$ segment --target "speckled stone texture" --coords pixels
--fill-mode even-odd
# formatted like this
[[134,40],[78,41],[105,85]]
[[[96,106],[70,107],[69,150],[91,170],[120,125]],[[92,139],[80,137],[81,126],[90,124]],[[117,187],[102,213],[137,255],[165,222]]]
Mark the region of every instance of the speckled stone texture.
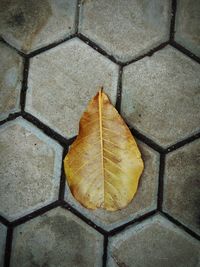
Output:
[[0,267],[3,267],[4,265],[4,254],[5,250],[6,238],[7,229],[6,228],[4,225],[0,223]]
[[107,267],[175,267],[200,267],[200,246],[197,240],[194,239],[185,232],[175,226],[170,222],[160,216],[155,216],[151,219],[149,219],[140,224],[135,227],[131,227],[115,237],[111,238],[109,243],[108,262]]
[[200,101],[200,65],[172,47],[168,46],[150,57],[146,57],[141,60],[130,65],[125,68],[123,76],[122,103],[121,112],[128,123],[160,145],[166,147],[175,143],[199,131],[200,111],[199,105]]
[[166,167],[164,179],[164,210],[166,211],[181,222],[193,230],[200,234],[200,181],[200,140],[197,140],[167,155],[166,163]]
[[0,120],[2,120],[6,118],[9,114],[10,113],[16,112],[20,110],[20,95],[22,76],[23,69],[22,64],[22,58],[12,49],[7,46],[2,42],[0,42]]
[[80,24],[79,28],[80,32],[98,44],[110,54],[115,56],[119,60],[124,62],[136,57],[157,46],[163,42],[167,41],[169,37],[170,5],[170,1],[152,0],[153,1],[143,0],[109,0],[111,1],[103,0],[83,0],[82,3],[80,17]]
[[89,100],[97,93],[101,86],[104,86],[105,90],[108,94],[112,102],[115,103],[117,90],[118,66],[113,63],[109,60],[78,39],[74,38],[66,43],[32,59],[31,61],[28,85],[26,108],[26,110],[35,116],[62,135],[66,137],[72,137],[78,133],[79,121],[81,116],[87,105]]
[[17,227],[14,233],[12,250],[11,267],[25,267],[29,266],[56,267],[54,266],[64,267],[68,266],[73,267],[77,266],[82,267],[87,267],[92,266],[96,267],[102,265],[103,247],[103,236],[65,209],[57,208],[46,213],[22,225]]
[[139,216],[156,208],[157,198],[158,181],[159,159],[159,155],[154,151],[144,144],[139,141],[139,146],[144,162],[145,168],[143,174],[140,179],[139,184],[138,190],[135,196],[130,204],[126,208],[114,212],[110,212],[105,210],[99,209],[95,210],[89,210],[80,205],[74,198],[70,191],[68,185],[66,185],[66,189],[65,200],[69,203],[90,219],[96,222],[98,225],[107,230],[111,229],[129,221]]
[[176,41],[192,52],[198,56],[200,56],[200,1],[198,0],[178,0],[177,3],[176,19],[175,30],[175,41]]
[[0,214],[10,220],[15,219],[52,202],[58,198],[58,193],[60,181],[60,176],[62,157],[62,148],[57,143],[46,136],[34,126],[22,119],[20,117],[14,121],[4,124],[0,129],[0,209]]
[[[0,0],[0,267],[172,267],[200,267],[200,220],[200,67],[199,63],[200,49],[200,1],[195,0],[44,0]],[[97,93],[102,85],[109,97],[136,136],[145,167],[139,182],[138,191],[129,205],[123,209],[111,212],[102,209],[94,210],[87,209],[74,199],[66,182],[63,165],[63,159],[78,132],[79,121],[89,102]],[[165,152],[165,162],[162,161]],[[107,261],[105,256],[108,251]]]
[[66,37],[75,32],[75,26],[76,0],[58,0],[60,1],[52,0],[46,0],[40,1],[28,0],[30,1],[22,0],[1,0],[0,21],[0,33],[3,38],[9,43],[14,46],[18,49],[26,53],[38,49],[51,43]]

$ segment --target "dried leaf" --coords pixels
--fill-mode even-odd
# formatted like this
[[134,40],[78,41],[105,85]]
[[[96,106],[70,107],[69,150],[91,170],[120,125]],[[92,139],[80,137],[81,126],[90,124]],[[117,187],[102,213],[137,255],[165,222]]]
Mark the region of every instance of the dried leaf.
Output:
[[129,129],[115,108],[113,107],[108,98],[101,89],[97,94],[90,102],[80,121],[79,134],[70,149],[64,160],[64,167],[70,189],[75,198],[84,206],[91,209],[102,208],[113,211],[123,208],[131,201],[137,190],[139,178],[143,170],[143,163],[140,152],[134,139]]

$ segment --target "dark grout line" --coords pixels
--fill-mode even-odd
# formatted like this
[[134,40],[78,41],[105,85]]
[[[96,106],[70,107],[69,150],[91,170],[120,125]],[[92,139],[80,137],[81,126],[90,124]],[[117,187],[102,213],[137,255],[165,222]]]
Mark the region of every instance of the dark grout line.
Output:
[[114,56],[109,54],[98,45],[89,39],[81,33],[79,33],[78,32],[77,37],[88,45],[101,54],[112,61],[113,62],[119,65],[123,65],[123,63],[117,60]]
[[167,148],[166,149],[166,154],[178,149],[179,148],[194,141],[199,138],[200,138],[200,132],[197,133],[183,140],[176,143],[177,144],[172,145]]
[[162,209],[163,198],[164,182],[164,177],[165,161],[165,154],[160,154],[160,157],[159,172],[158,189],[157,196],[157,208],[160,212]]
[[2,42],[10,48],[16,52],[17,52],[17,55],[18,53],[21,57],[25,57],[26,55],[26,54],[22,52],[15,47],[9,43],[4,39],[3,40],[2,36],[0,41]]
[[142,221],[147,219],[156,214],[157,210],[155,210],[157,209],[153,210],[144,214],[145,215],[142,215],[135,219],[120,226],[113,229],[108,232],[108,236],[112,236],[119,233],[120,232],[124,230],[129,226],[131,226],[137,223],[143,222]]
[[21,116],[21,112],[18,112],[14,113],[9,114],[9,116],[5,119],[1,121],[0,122],[0,126],[6,123],[7,122],[11,121],[15,119],[20,116]]
[[170,41],[173,41],[174,40],[175,28],[175,22],[176,14],[177,2],[176,0],[172,0],[171,5],[171,15],[170,30]]
[[169,43],[171,44],[170,45],[178,50],[184,54],[198,63],[200,63],[200,58],[194,54],[190,51],[186,49],[186,48],[174,41],[173,41]]
[[24,57],[31,58],[53,48],[63,43],[68,41],[69,40],[74,38],[75,36],[76,38],[76,34],[72,34],[67,37],[55,42],[48,45],[39,49],[35,50],[34,51],[24,55]]
[[61,146],[65,147],[69,145],[73,142],[75,138],[74,137],[69,139],[66,138],[62,136],[49,127],[43,123],[38,119],[29,113],[25,112],[22,113],[23,118],[30,122],[36,126],[41,130],[47,135],[57,141]]
[[165,153],[165,149],[164,149],[152,140],[144,135],[134,128],[132,127],[130,127],[130,131],[132,132],[133,136],[140,140],[149,146],[153,149],[161,154],[164,154]]
[[[46,46],[33,51],[27,54],[24,53],[18,50],[14,47],[12,46],[3,39],[2,40],[4,43],[16,51],[20,55],[24,58],[29,58],[29,59],[33,57],[49,50],[57,46],[74,38],[77,37],[85,43],[104,56],[109,59],[116,64],[117,64],[122,67],[126,66],[139,60],[147,56],[151,56],[156,52],[165,47],[165,46],[170,43],[168,41],[160,44],[160,45],[152,49],[146,53],[136,58],[130,60],[126,62],[122,62],[116,59],[113,55],[109,54],[97,44],[96,43],[92,41],[81,33],[79,33],[76,28],[76,32],[63,39],[56,41]],[[79,14],[75,15],[79,18]],[[76,11],[79,13],[80,9],[80,7],[79,6],[79,11]],[[77,24],[76,27],[77,29]]]
[[13,227],[13,228],[24,223],[37,217],[55,208],[60,207],[61,207],[68,210],[85,222],[90,226],[96,230],[103,235],[107,235],[107,231],[98,226],[93,222],[86,217],[81,213],[65,201],[61,200],[58,200],[51,203],[26,215],[15,220],[10,222],[8,222],[8,226]]
[[[76,32],[63,39],[56,41],[46,46],[33,51],[27,54],[24,53],[18,50],[14,47],[12,46],[3,39],[2,40],[4,43],[13,49],[24,58],[29,58],[29,59],[33,57],[49,50],[55,47],[76,37],[77,37],[85,43],[104,56],[120,66],[123,67],[135,62],[147,56],[151,56],[156,52],[160,50],[170,43],[168,41],[164,42],[152,49],[151,49],[146,53],[137,57],[126,62],[122,62],[116,59],[113,55],[109,54],[97,44],[96,43],[92,41],[81,33],[78,32],[78,24],[80,8],[77,7],[77,11],[76,26]],[[80,0],[77,1],[80,2]],[[82,4],[77,4],[80,5]]]
[[56,201],[54,202],[49,204],[39,209],[37,209],[37,210],[30,213],[11,222],[10,223],[12,227],[15,227],[28,221],[45,213],[48,211],[57,207],[60,205],[60,201]]
[[80,212],[74,208],[68,203],[65,201],[63,201],[61,205],[64,208],[68,210],[78,217],[90,226],[96,230],[100,233],[105,236],[106,234],[107,236],[107,231],[97,225],[92,221],[86,217]]
[[[123,67],[142,59],[147,56],[151,56],[156,52],[162,49],[170,43],[170,45],[197,62],[200,63],[200,59],[194,54],[179,44],[174,41],[175,27],[176,0],[172,0],[172,15],[170,25],[170,41],[163,43],[144,54],[126,62],[118,61],[114,56],[109,54],[99,46],[82,34],[78,33],[80,9],[80,4],[81,0],[78,0],[75,21],[75,27],[76,33],[69,36],[63,39],[36,50],[28,54],[23,53],[8,43],[4,39],[0,40],[17,52],[21,56],[24,58],[24,68],[22,86],[20,98],[20,103],[22,112],[19,112],[11,114],[7,118],[0,122],[1,125],[22,115],[27,120],[35,125],[46,134],[58,142],[64,147],[63,154],[63,160],[69,145],[74,141],[75,137],[67,139],[59,134],[32,115],[24,111],[28,77],[29,59],[61,44],[75,37],[77,37],[98,52],[115,63],[119,65],[119,76],[117,94],[116,108],[120,114],[122,87],[122,75]],[[9,267],[12,244],[13,227],[26,222],[50,210],[59,206],[67,209],[96,230],[104,235],[103,267],[106,267],[107,255],[108,237],[118,233],[127,227],[136,223],[138,223],[154,215],[158,210],[153,210],[143,215],[108,232],[103,229],[87,218],[69,204],[64,201],[65,185],[65,176],[62,162],[61,178],[60,181],[59,200],[52,203],[12,222],[11,223],[1,216],[0,215],[0,220],[4,225],[8,226],[5,253],[5,262],[4,266]],[[160,154],[159,180],[157,206],[160,213],[176,225],[181,228],[195,238],[200,240],[200,237],[194,232],[166,213],[162,211],[163,189],[163,180],[165,160],[165,154],[169,153],[195,140],[200,137],[200,133],[196,134],[165,149],[164,149],[153,141],[132,127],[131,131],[134,136],[145,143]]]
[[123,67],[121,66],[119,66],[118,82],[117,89],[117,98],[115,108],[116,106],[116,108],[120,115],[121,109],[121,103],[122,87],[122,79]]
[[3,225],[8,226],[9,225],[9,221],[7,219],[0,215],[0,223],[5,224]]
[[24,111],[26,98],[27,84],[28,80],[29,66],[29,60],[28,58],[24,58],[24,63],[23,76],[22,85],[20,97],[20,103],[22,112]]
[[65,191],[66,179],[64,169],[64,159],[68,151],[68,147],[64,148],[63,151],[62,161],[61,172],[60,186],[59,193],[59,200],[62,201],[64,200]]
[[[21,116],[36,126],[40,129],[47,135],[59,143],[65,148],[73,143],[77,136],[73,136],[72,138],[68,139],[62,136],[53,130],[43,123],[38,119],[32,115],[26,112],[15,112],[17,113],[12,113],[5,119],[1,121],[0,122],[0,126]],[[197,133],[188,138],[187,138],[172,145],[167,148],[163,148],[146,136],[142,134],[137,130],[130,126],[131,127],[129,127],[134,137],[135,137],[143,142],[149,146],[156,151],[162,154],[167,154],[181,147],[194,141],[199,138],[200,138],[200,132]],[[119,112],[119,105],[117,108]],[[119,99],[118,102],[119,104]]]
[[151,49],[146,53],[135,58],[131,60],[124,63],[121,63],[122,66],[126,66],[131,64],[144,58],[144,57],[148,57],[146,56],[150,57],[155,53],[160,50],[167,46],[169,43],[169,41],[167,41],[162,43],[156,47]]
[[163,211],[161,211],[160,214],[167,219],[180,228],[189,234],[196,239],[200,241],[200,236],[190,229],[177,220],[167,213]]
[[4,267],[9,267],[10,265],[10,260],[12,247],[13,231],[13,227],[8,227],[7,232],[6,243],[5,247],[4,262]]
[[79,20],[81,5],[81,0],[78,0],[77,3],[76,11],[75,20],[75,33],[78,34],[79,30]]
[[102,267],[106,267],[107,263],[107,256],[108,242],[108,236],[105,235],[104,238],[103,250],[103,254]]

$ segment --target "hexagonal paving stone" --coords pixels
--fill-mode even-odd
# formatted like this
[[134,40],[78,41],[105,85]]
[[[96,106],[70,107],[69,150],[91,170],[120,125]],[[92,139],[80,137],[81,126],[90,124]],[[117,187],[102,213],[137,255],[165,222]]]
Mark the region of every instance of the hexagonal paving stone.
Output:
[[124,62],[144,53],[163,42],[167,41],[169,37],[170,13],[170,1],[166,0],[167,1],[154,0],[150,1],[146,0],[109,0],[111,1],[103,0],[100,1],[96,0],[83,0],[80,15],[80,22],[79,31],[82,33],[93,41],[97,43],[110,54],[114,55],[119,60]]
[[155,209],[157,201],[158,176],[159,166],[159,155],[145,144],[140,142],[138,143],[145,165],[145,169],[143,174],[140,179],[138,190],[135,196],[130,204],[125,208],[121,210],[113,212],[110,212],[102,209],[92,210],[87,209],[79,204],[74,198],[70,191],[68,185],[66,185],[66,189],[65,200],[87,217],[93,221],[98,225],[106,230],[110,230],[122,224],[130,221],[143,214]]
[[1,126],[0,131],[0,202],[0,214],[11,220],[15,219],[43,206],[52,202],[58,198],[62,157],[62,149],[59,144],[52,140],[31,124],[21,118],[18,118]]
[[172,47],[168,46],[150,57],[146,57],[126,67],[124,71],[123,78],[122,103],[121,112],[129,124],[162,146],[166,147],[175,143],[199,131],[199,125],[200,111],[199,107],[200,99],[200,65]]
[[199,208],[200,198],[200,139],[193,142],[167,155],[166,162],[166,168],[164,178],[164,201],[163,205],[164,210],[170,214],[184,224],[193,230],[198,232],[200,235],[200,212]]
[[20,105],[20,95],[22,76],[23,69],[22,66],[22,59],[15,51],[4,44],[4,43],[0,42],[0,97],[0,120],[5,119],[9,114],[10,113],[16,112],[20,110],[19,103]]
[[110,97],[113,103],[115,103],[118,77],[118,66],[78,39],[75,38],[63,44],[58,46],[51,50],[36,57],[31,60],[27,94],[26,111],[28,111],[62,135],[67,137],[71,137],[77,134],[78,130],[79,120],[89,101],[97,92],[100,86],[104,86],[105,90]]
[[186,233],[170,222],[158,215],[145,221],[134,227],[132,227],[113,238],[112,237],[109,243],[108,262],[108,267],[155,267],[194,267],[200,266],[200,246],[197,240],[190,236]]
[[6,41],[25,53],[42,47],[66,37],[71,34],[75,32],[75,21],[76,5],[77,1],[63,0],[58,1],[54,0],[46,0],[40,1],[28,0],[30,1],[22,0],[1,0],[0,23],[0,34]]
[[177,3],[176,19],[175,28],[175,41],[176,41],[192,52],[198,56],[200,56],[200,20],[199,16],[200,12],[200,1],[196,0],[178,0]]
[[54,267],[55,266],[63,267],[70,266],[84,267],[95,266],[101,266],[102,262],[103,248],[103,236],[68,211],[61,208],[56,208],[24,224],[17,227],[14,232],[11,260],[11,267],[44,266]]
[[5,250],[6,238],[7,230],[5,225],[4,227],[4,225],[0,223],[0,267],[3,267],[4,265],[4,256]]

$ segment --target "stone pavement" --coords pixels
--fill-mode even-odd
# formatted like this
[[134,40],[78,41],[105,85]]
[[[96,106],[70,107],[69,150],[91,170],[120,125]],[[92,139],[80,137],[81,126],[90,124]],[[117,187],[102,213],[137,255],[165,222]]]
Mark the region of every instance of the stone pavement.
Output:
[[[200,2],[196,0],[140,0],[78,0],[48,0],[42,1],[8,0],[0,0],[0,197],[0,267],[102,267],[200,267],[200,64]],[[90,211],[81,206],[73,197],[65,180],[63,168],[63,159],[78,132],[79,119],[88,102],[96,93],[100,85],[104,87],[106,92],[130,128],[139,145],[145,165],[136,196],[126,208],[115,212],[109,212],[102,210]]]

